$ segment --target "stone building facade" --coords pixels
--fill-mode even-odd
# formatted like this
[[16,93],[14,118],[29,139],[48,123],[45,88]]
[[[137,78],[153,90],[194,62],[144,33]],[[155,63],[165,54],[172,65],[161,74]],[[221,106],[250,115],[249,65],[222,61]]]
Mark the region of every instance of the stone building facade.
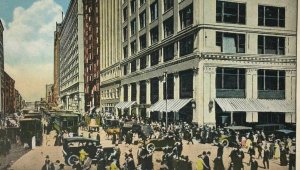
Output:
[[108,112],[112,113],[115,111],[114,106],[119,102],[120,88],[120,78],[121,74],[120,65],[120,60],[122,55],[122,51],[121,42],[122,44],[121,35],[121,3],[123,3],[119,0],[100,0],[100,6],[99,13],[100,19],[99,23],[100,41],[100,47],[99,51],[100,55],[100,92],[101,100],[100,104],[102,112]]
[[83,5],[82,0],[71,0],[68,9],[64,18],[61,24],[60,38],[59,47],[59,83],[60,99],[64,106],[64,109],[69,110],[77,110],[81,113],[85,113],[84,82],[84,57],[83,24]]
[[231,124],[242,125],[249,123],[295,123],[296,77],[296,25],[297,1],[267,0],[263,2],[256,0],[247,1],[217,0],[124,0],[121,7],[122,23],[122,55],[120,61],[121,74],[120,83],[120,101],[115,107],[119,114],[132,114],[157,120],[166,118],[165,112],[167,109],[169,121],[178,120],[213,125]]
[[7,114],[11,114],[15,112],[15,81],[10,75],[5,72],[4,73],[4,113]]
[[1,78],[0,83],[0,94],[1,92],[0,97],[0,113],[2,113],[4,109],[4,99],[3,101],[4,95],[4,91],[3,87],[4,79],[4,46],[3,37],[4,27],[1,20],[0,21],[0,80]]
[[60,23],[56,23],[56,29],[54,33],[54,73],[53,90],[53,103],[57,104],[56,105],[60,104],[59,91],[59,86],[60,80],[59,82],[60,73],[59,69],[60,61],[60,51],[59,53],[60,47],[60,39],[61,25]]

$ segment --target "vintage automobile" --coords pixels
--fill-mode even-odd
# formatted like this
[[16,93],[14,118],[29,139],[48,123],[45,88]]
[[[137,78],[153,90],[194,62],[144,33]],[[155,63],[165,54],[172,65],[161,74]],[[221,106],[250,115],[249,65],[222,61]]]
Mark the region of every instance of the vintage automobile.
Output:
[[[81,137],[71,137],[69,138],[65,138],[63,141],[63,154],[65,161],[65,163],[72,166],[75,162],[75,160],[79,160],[79,153],[81,149],[84,149],[88,154],[88,155],[93,161],[94,162],[97,160],[95,156],[96,156],[97,149],[99,148],[98,141],[94,139]],[[107,160],[113,151],[113,147],[104,147],[103,149],[104,153],[104,156]]]
[[266,135],[268,136],[269,135],[273,133],[274,133],[274,131],[282,129],[283,129],[286,127],[282,124],[259,124],[261,125],[256,125],[255,128],[255,130],[263,130],[265,134]]
[[120,124],[119,120],[113,119],[104,119],[103,126],[104,131],[108,134],[106,135],[111,135],[115,133],[118,134],[119,134],[120,130]]
[[274,133],[276,139],[290,138],[292,139],[296,137],[296,131],[287,129],[282,129],[280,130],[276,130]]
[[250,132],[252,129],[251,127],[243,126],[227,126],[226,128],[225,126],[221,134],[214,139],[213,142],[216,146],[219,143],[223,144],[224,147],[233,146],[231,145],[237,144],[236,141],[234,134],[238,132],[240,135],[241,136],[246,136],[246,133]]
[[146,148],[149,152],[154,152],[156,150],[162,150],[163,148],[169,146],[167,147],[171,147],[173,148],[175,144],[176,141],[175,141],[174,137],[170,136],[167,136],[162,138],[156,139],[150,139],[145,142]]

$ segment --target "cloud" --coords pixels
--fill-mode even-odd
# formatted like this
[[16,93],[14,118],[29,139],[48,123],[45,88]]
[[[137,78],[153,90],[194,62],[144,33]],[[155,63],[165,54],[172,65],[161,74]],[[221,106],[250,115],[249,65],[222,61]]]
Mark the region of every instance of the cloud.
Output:
[[61,15],[62,7],[52,0],[40,0],[35,2],[27,9],[20,7],[15,8],[13,12],[13,18],[12,22],[6,24],[6,29],[4,33],[5,70],[16,80],[16,89],[18,89],[26,100],[31,101],[38,100],[42,97],[45,97],[45,85],[53,82],[53,45],[55,26],[56,21],[61,21]]

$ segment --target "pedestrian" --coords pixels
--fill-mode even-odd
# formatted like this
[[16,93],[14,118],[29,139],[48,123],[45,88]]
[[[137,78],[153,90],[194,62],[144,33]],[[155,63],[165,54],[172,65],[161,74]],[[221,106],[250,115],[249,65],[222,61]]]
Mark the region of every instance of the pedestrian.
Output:
[[214,170],[225,170],[224,164],[221,156],[217,156],[214,160],[213,163],[214,161]]
[[218,143],[217,156],[217,157],[221,157],[222,160],[223,157],[223,152],[224,148],[222,143]]
[[286,157],[287,152],[284,146],[281,147],[280,156],[280,165],[283,166],[287,166],[288,162],[287,161],[287,155]]
[[132,157],[127,153],[125,153],[125,157],[124,170],[134,170],[135,168],[135,164],[133,158],[134,157]]
[[57,170],[64,170],[64,164],[61,163],[59,166],[59,169]]
[[191,129],[189,133],[188,131],[188,143],[187,143],[188,145],[191,141],[192,144],[194,144],[193,141],[192,131]]
[[276,159],[280,158],[280,148],[279,141],[278,139],[275,143],[274,148],[274,159]]
[[269,151],[267,146],[265,146],[263,154],[264,156],[263,157],[263,161],[264,169],[267,169],[265,168],[269,169],[269,163],[270,155],[270,151]]
[[203,155],[199,154],[201,155],[198,155],[198,159],[196,163],[197,166],[196,167],[197,170],[203,170],[207,168],[208,168],[204,162],[204,160],[202,159],[204,159]]
[[262,146],[263,148],[262,143],[258,143],[257,147],[258,153],[258,158],[256,159],[262,158]]
[[97,140],[97,144],[100,145],[100,133],[97,133],[96,140]]
[[249,164],[248,165],[250,166],[252,160],[252,156],[255,156],[255,150],[253,146],[254,145],[250,145],[250,149],[249,147],[248,152],[250,159],[249,160]]
[[204,157],[203,160],[205,164],[205,165],[208,167],[204,169],[209,170],[211,169],[210,164],[209,157],[211,154],[211,153],[209,150],[206,154],[205,150],[203,153]]
[[51,164],[50,160],[47,160],[46,158],[45,163],[42,168],[42,170],[53,170],[54,168]]
[[258,164],[256,160],[254,155],[253,155],[251,160],[251,164],[250,169],[253,170],[257,170],[258,168]]
[[60,165],[60,161],[59,160],[55,160],[57,161],[54,163],[54,170],[59,170]]
[[275,146],[274,142],[271,142],[269,146],[270,155],[270,159],[273,159],[274,158]]
[[116,144],[117,137],[116,136],[116,132],[114,132],[112,138],[112,144]]
[[296,146],[295,142],[296,142],[293,138],[292,144],[289,151],[289,170],[291,170],[295,169],[296,155],[295,156],[296,152],[296,148],[295,144]]

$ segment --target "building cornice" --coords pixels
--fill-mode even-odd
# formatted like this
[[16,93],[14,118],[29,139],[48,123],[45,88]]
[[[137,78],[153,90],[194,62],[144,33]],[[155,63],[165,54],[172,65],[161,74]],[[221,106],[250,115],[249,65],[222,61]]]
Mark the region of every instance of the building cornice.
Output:
[[118,62],[106,68],[101,70],[100,73],[101,74],[105,73],[105,72],[110,70],[116,67],[120,66],[120,62]]

